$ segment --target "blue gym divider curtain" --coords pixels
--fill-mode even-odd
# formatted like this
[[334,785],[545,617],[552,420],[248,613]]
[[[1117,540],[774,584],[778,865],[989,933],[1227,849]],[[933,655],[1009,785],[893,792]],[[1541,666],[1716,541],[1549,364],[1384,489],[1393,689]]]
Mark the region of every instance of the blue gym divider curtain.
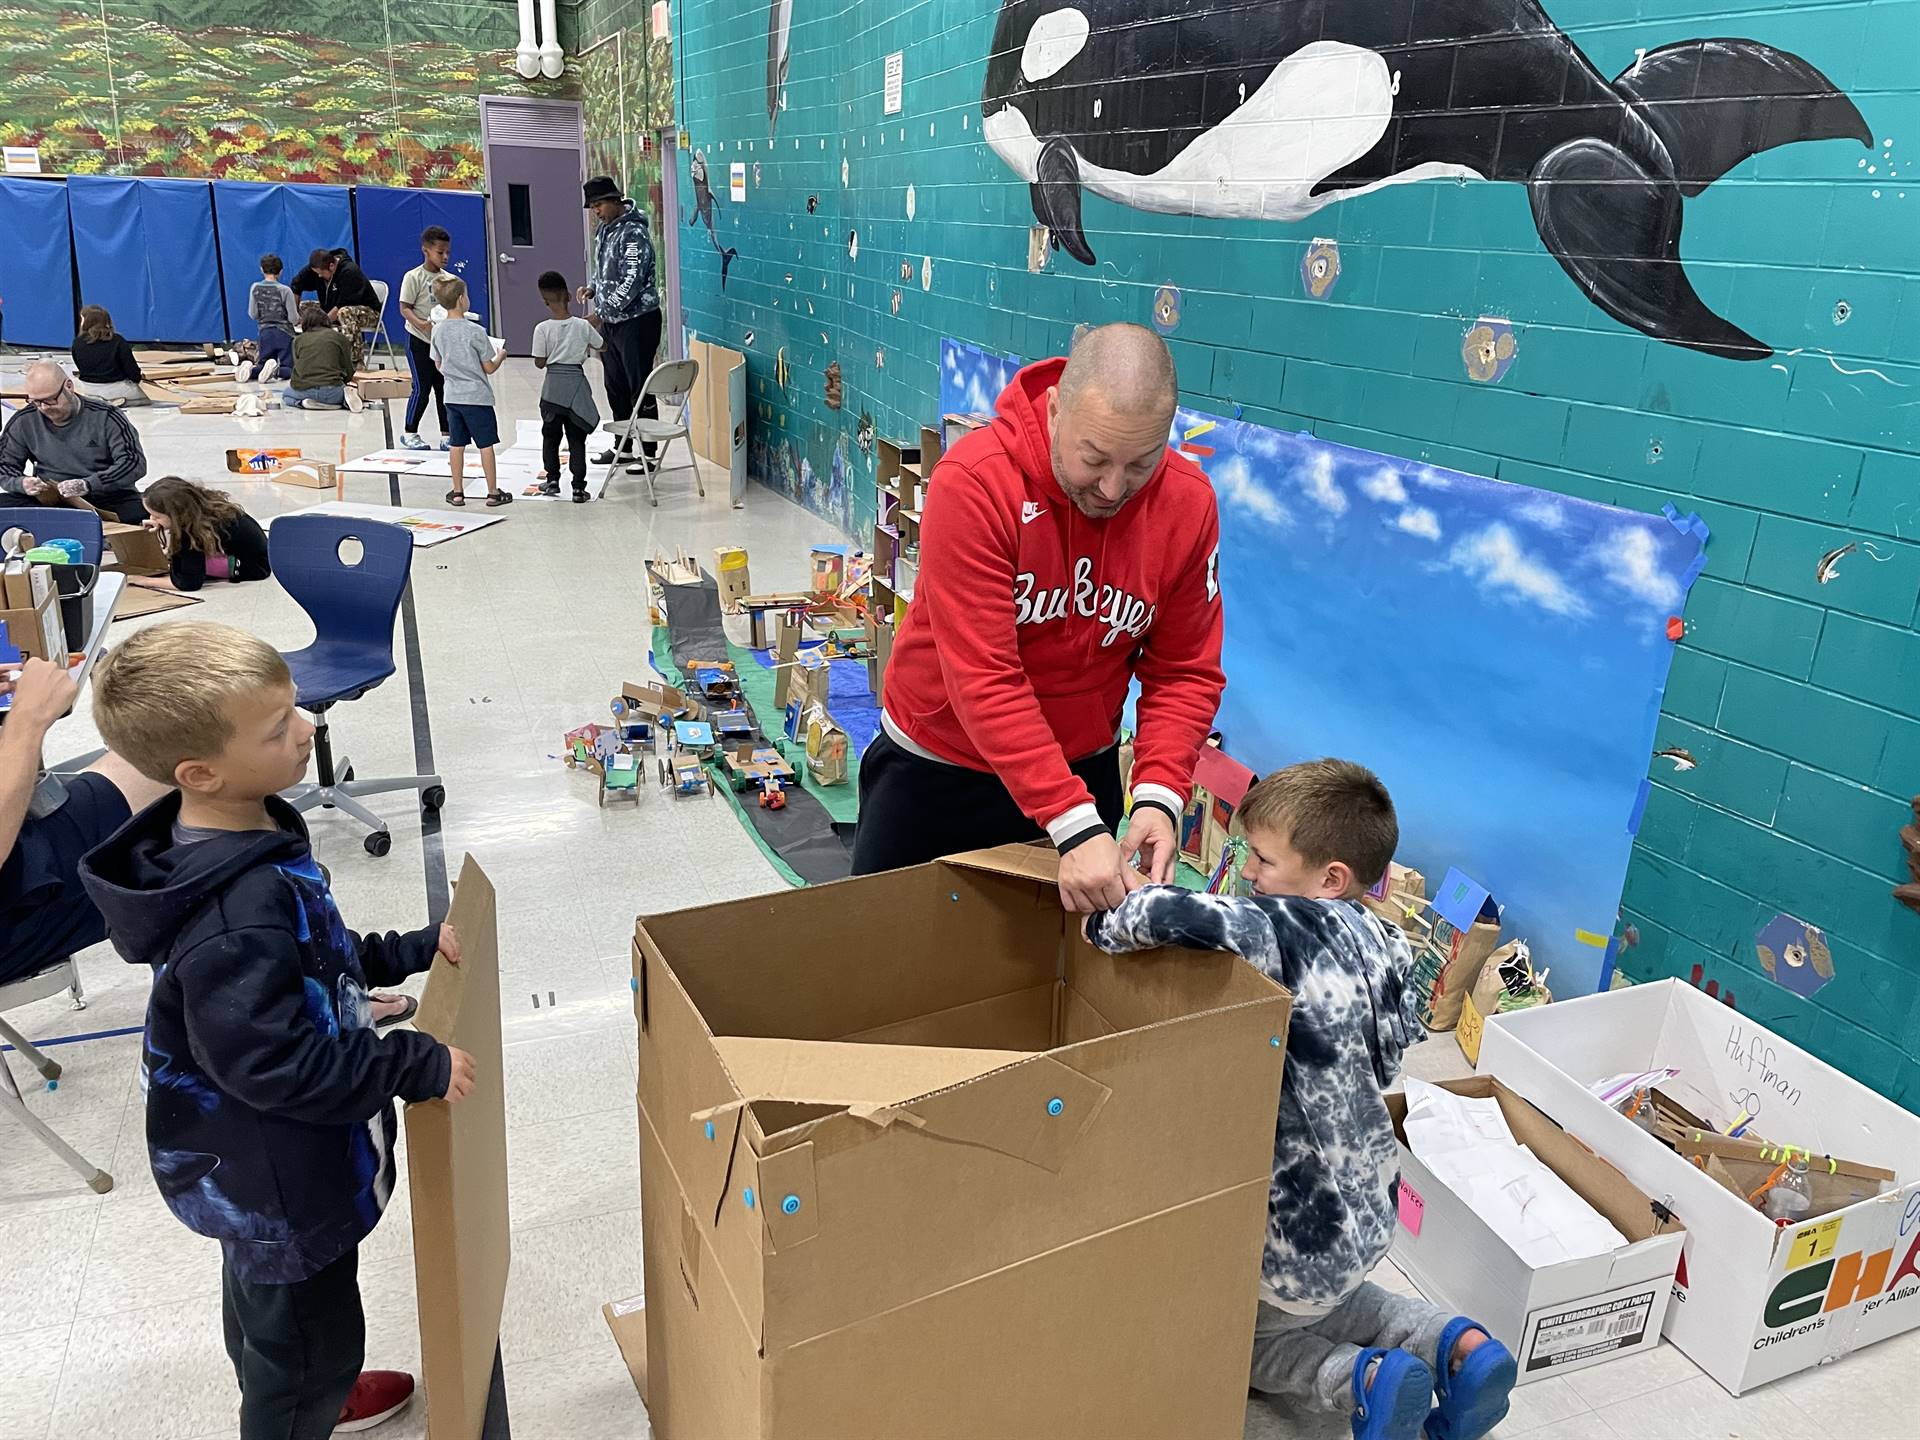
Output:
[[420,233],[431,224],[448,230],[451,240],[450,267],[468,286],[470,307],[491,327],[484,197],[477,193],[360,186],[354,189],[359,248],[357,259],[370,278],[386,282],[389,288],[385,325],[397,347],[405,344],[404,326],[399,311],[400,282],[407,271],[420,263]]
[[153,342],[200,342],[222,338],[226,330],[215,258],[212,192],[207,181],[73,175],[67,185],[82,304],[99,304],[111,313],[117,332],[131,340]]
[[249,288],[261,277],[257,262],[263,253],[277,253],[284,263],[283,281],[291,282],[315,247],[353,249],[352,209],[347,186],[214,181],[212,186],[219,231],[219,252],[229,339],[253,338],[256,329],[246,317]]
[[70,253],[67,186],[59,181],[0,177],[0,313],[4,313],[4,337],[7,344],[66,348],[74,338],[73,272]]

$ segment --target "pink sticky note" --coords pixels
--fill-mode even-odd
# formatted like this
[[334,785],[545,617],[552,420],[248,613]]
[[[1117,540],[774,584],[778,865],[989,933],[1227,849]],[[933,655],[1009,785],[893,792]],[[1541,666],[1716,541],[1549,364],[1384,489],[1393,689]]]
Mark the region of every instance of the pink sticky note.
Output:
[[1398,1189],[1398,1221],[1416,1238],[1420,1233],[1424,1218],[1425,1201],[1402,1176]]

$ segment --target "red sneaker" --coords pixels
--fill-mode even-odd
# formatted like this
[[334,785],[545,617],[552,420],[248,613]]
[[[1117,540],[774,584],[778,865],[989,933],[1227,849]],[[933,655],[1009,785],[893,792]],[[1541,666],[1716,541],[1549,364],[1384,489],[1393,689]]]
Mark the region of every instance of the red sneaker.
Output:
[[403,1411],[412,1399],[416,1388],[413,1377],[403,1372],[374,1370],[361,1372],[347,1398],[333,1432],[337,1435],[370,1430]]

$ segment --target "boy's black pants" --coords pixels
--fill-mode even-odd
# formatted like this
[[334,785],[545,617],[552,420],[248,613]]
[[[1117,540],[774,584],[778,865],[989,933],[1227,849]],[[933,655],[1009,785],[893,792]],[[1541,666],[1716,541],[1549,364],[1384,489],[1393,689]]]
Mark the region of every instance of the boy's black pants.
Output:
[[[1046,831],[1024,814],[997,775],[931,760],[907,750],[881,731],[860,758],[859,817],[854,840],[852,874],[859,876],[914,865],[970,850],[1046,839]],[[1101,818],[1111,831],[1119,825],[1125,804],[1116,745],[1071,765],[1072,771],[1088,785]]]
[[241,1389],[239,1440],[328,1440],[363,1364],[366,1325],[357,1283],[357,1247],[309,1279],[289,1284],[264,1284],[240,1280],[223,1264],[223,1315],[226,1345]]
[[575,486],[584,485],[588,467],[587,450],[588,430],[571,411],[543,401],[541,405],[544,475],[557,482],[559,475],[559,448],[562,435],[566,437],[571,477]]

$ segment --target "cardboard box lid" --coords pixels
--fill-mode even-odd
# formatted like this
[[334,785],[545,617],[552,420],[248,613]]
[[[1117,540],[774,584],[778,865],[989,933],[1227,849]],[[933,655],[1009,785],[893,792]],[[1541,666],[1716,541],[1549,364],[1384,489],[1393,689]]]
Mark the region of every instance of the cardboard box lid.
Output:
[[416,1029],[474,1056],[475,1089],[458,1105],[435,1100],[406,1107],[406,1128],[421,1336],[422,1380],[428,1396],[428,1440],[478,1440],[484,1425],[510,1263],[510,1234],[495,893],[487,876],[469,855],[464,863],[448,919],[461,940],[462,963],[457,967],[436,956],[415,1020]]
[[940,862],[945,865],[1003,875],[1014,876],[1058,885],[1059,855],[1050,845],[1037,844],[1010,844],[948,856]]
[[770,1100],[860,1108],[896,1105],[957,1085],[1030,1058],[1033,1052],[845,1042],[792,1040],[766,1037],[717,1037],[713,1043],[742,1097],[747,1101]]

